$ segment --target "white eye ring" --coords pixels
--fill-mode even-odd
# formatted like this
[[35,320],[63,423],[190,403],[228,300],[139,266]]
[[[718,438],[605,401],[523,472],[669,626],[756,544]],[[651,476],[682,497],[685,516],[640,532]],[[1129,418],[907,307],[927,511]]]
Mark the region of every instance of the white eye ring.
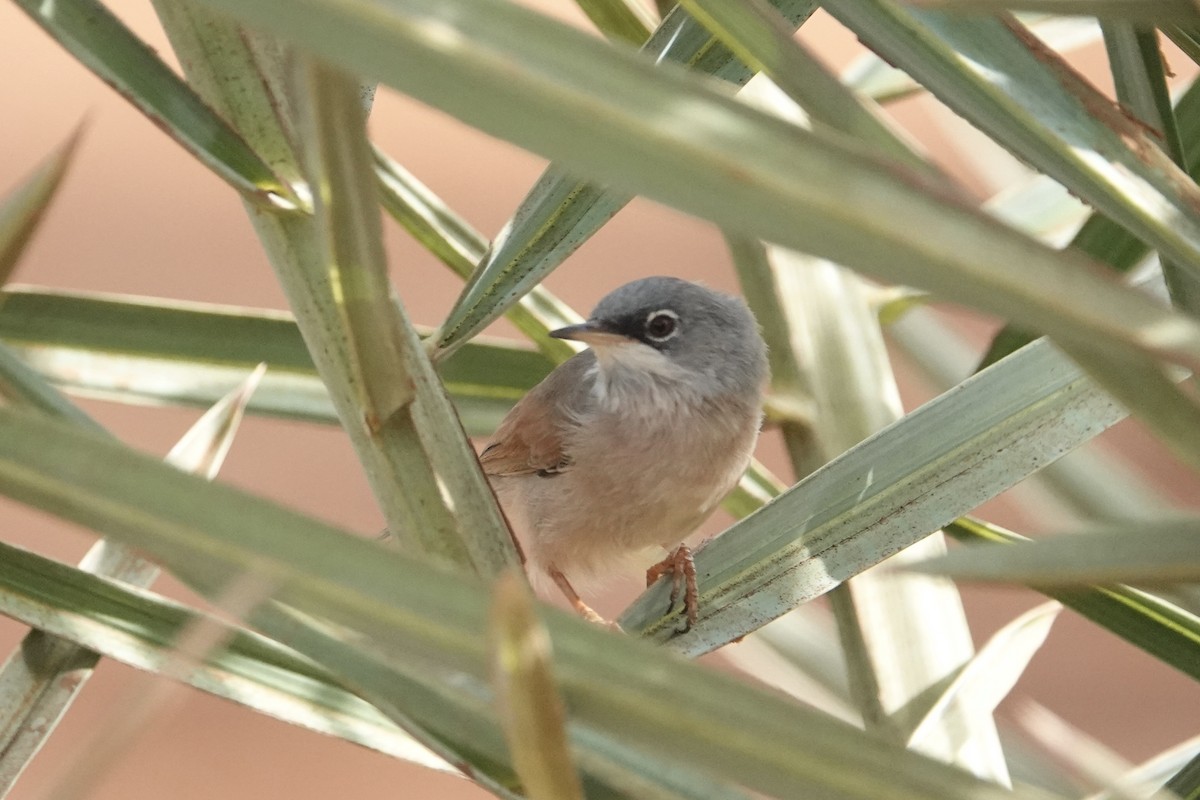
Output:
[[[680,331],[679,321],[679,317],[677,313],[669,309],[662,309],[651,312],[647,316],[645,326],[647,337],[656,342],[664,342],[678,335]],[[652,332],[652,325],[661,318],[665,318],[671,321],[664,334],[658,335]]]

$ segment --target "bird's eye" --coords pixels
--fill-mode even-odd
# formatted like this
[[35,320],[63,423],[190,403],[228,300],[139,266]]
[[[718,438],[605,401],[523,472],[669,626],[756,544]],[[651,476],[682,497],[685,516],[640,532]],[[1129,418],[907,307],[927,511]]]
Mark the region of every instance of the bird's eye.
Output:
[[653,312],[648,316],[646,324],[646,336],[655,341],[661,342],[671,338],[678,332],[678,316],[675,312],[666,309]]

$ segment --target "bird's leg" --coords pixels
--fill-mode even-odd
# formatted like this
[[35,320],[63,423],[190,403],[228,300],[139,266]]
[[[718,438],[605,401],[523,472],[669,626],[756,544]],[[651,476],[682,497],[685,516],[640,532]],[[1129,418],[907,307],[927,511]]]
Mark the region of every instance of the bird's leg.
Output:
[[568,600],[573,608],[587,621],[595,624],[620,630],[616,623],[606,620],[585,603],[562,572],[551,567],[546,571]]
[[646,574],[647,588],[668,573],[672,575],[672,587],[670,597],[670,607],[674,607],[682,587],[684,596],[684,604],[689,629],[698,622],[698,591],[695,565],[691,550],[686,544],[680,544],[667,558],[649,568]]

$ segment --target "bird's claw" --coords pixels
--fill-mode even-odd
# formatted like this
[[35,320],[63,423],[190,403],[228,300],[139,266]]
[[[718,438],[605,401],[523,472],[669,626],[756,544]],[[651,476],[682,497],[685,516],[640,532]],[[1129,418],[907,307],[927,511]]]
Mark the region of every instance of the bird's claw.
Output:
[[669,610],[674,608],[682,590],[687,624],[683,632],[689,630],[698,622],[698,593],[695,564],[691,550],[687,545],[681,544],[664,560],[651,566],[646,572],[647,588],[665,575],[670,574],[672,579],[672,585],[669,602]]

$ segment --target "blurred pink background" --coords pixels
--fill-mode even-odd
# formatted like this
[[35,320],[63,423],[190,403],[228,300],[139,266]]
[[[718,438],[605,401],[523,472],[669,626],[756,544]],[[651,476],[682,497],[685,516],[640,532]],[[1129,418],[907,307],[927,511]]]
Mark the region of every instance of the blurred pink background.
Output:
[[[50,214],[17,273],[17,282],[284,309],[284,298],[233,193],[58,47],[11,4],[0,4],[0,107],[6,110],[0,158],[0,192],[14,185],[86,116],[88,123],[81,151]],[[184,688],[109,770],[94,777],[86,796],[94,798],[307,798],[486,797],[460,779],[426,772],[357,747],[288,726]],[[1143,758],[1198,732],[1200,686],[1067,611],[1013,696],[1038,700],[1133,760]],[[404,98],[381,90],[371,125],[377,142],[487,235],[495,234],[539,174],[545,162]],[[346,439],[335,429],[253,418],[246,421],[220,479],[363,534],[377,533],[382,523]],[[719,288],[737,290],[723,242],[716,229],[649,202],[636,201],[549,279],[549,288],[583,311],[607,291],[633,277],[663,273],[699,279]],[[44,797],[72,761],[121,715],[124,705],[156,679],[106,660],[12,796],[18,800]],[[458,282],[390,221],[386,224],[392,275],[410,312],[420,323],[436,324],[456,297]],[[84,407],[125,442],[149,453],[163,454],[197,416],[195,410],[137,408],[83,401]],[[91,535],[0,498],[3,539],[75,563],[94,539]],[[1200,506],[1197,480],[1130,423],[1105,436],[1184,505]],[[986,178],[963,171],[963,161],[943,145],[945,115],[926,99],[900,103],[895,113],[974,190],[983,193]],[[966,592],[977,642],[1041,598],[1027,591],[971,589]],[[858,52],[856,41],[821,14],[804,28],[803,38],[840,67]],[[116,0],[110,5],[160,52],[170,53],[147,2]],[[1022,531],[1035,530],[1037,519],[1003,498],[983,508],[984,515]],[[637,589],[632,577],[598,604],[603,612],[616,613]],[[995,323],[955,311],[953,317],[981,344]],[[1103,48],[1094,44],[1078,53],[1078,63],[1091,74],[1104,76]],[[932,394],[914,379],[902,375],[906,407],[913,408]],[[759,455],[783,475],[788,471],[777,443],[768,435]],[[0,645],[6,653],[25,632],[7,619],[0,620]],[[545,10],[582,25],[572,3],[543,1]],[[169,578],[155,588],[177,597],[191,597]],[[704,530],[716,534],[729,520],[714,518]]]

